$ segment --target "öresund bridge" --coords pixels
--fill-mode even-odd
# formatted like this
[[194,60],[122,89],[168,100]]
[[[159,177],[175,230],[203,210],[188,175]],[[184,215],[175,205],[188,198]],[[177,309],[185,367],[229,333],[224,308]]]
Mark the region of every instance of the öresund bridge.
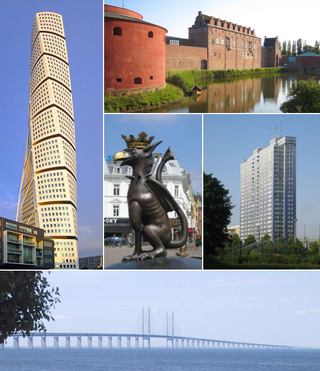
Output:
[[[167,313],[167,329],[166,334],[152,334],[150,326],[150,307],[148,311],[147,326],[146,332],[144,329],[144,309],[142,316],[142,333],[65,333],[59,332],[55,333],[51,332],[42,333],[36,332],[32,332],[27,338],[27,349],[34,349],[34,340],[40,338],[40,349],[46,349],[48,347],[56,349],[62,348],[69,349],[73,348],[71,339],[76,341],[76,348],[80,349],[84,347],[89,349],[93,349],[93,343],[97,345],[94,346],[99,349],[106,348],[110,349],[115,348],[119,349],[124,348],[130,349],[131,348],[152,348],[152,340],[162,340],[162,346],[175,349],[182,348],[188,349],[201,348],[234,348],[273,349],[302,349],[302,347],[287,346],[281,345],[252,343],[192,337],[175,335],[174,330],[174,313],[172,313],[172,324],[170,334],[169,331],[169,319]],[[13,349],[19,350],[20,346],[20,342],[23,338],[23,334],[16,334],[12,336],[13,344]],[[4,344],[0,344],[0,349],[3,349],[7,346]]]

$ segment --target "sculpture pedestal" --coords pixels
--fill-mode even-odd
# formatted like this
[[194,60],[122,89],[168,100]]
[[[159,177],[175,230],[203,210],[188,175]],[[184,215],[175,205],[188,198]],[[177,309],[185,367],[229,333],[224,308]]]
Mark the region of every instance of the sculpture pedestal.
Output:
[[202,270],[202,259],[193,258],[173,257],[160,257],[152,260],[139,261],[123,262],[118,263],[110,265],[105,267],[105,269],[110,270],[121,270],[125,269],[132,270],[142,269],[153,270],[159,270],[170,269],[174,270],[181,269],[187,270],[185,269]]

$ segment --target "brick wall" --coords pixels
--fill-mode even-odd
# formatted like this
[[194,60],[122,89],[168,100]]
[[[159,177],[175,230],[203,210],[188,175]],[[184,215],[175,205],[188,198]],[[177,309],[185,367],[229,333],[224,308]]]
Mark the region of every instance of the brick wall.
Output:
[[178,45],[166,45],[166,65],[165,70],[180,70],[197,69],[201,69],[204,64],[205,63],[201,61],[207,61],[207,48],[186,46]]

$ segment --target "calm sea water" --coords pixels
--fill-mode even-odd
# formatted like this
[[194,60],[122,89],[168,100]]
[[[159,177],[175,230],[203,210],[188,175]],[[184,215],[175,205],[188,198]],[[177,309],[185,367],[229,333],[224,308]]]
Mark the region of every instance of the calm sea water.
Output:
[[120,371],[124,370],[151,371],[187,371],[191,370],[202,371],[215,370],[220,371],[258,371],[262,370],[285,371],[299,370],[318,371],[320,367],[320,350],[280,350],[210,349],[178,349],[174,350],[170,349],[111,349],[72,349],[68,350],[64,349],[55,350],[51,349],[42,350],[38,349],[29,350],[25,349],[16,350],[5,349],[0,351],[0,367],[2,371],[17,371],[40,370],[44,371],[59,370],[113,370]]

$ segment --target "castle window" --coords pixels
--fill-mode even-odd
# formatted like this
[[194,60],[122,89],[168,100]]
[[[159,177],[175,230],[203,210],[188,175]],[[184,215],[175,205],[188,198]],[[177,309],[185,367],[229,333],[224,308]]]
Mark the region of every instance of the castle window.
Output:
[[216,42],[216,44],[219,44],[219,39],[217,37]]
[[148,38],[153,38],[153,32],[151,31],[149,32],[148,33]]
[[122,36],[122,29],[119,27],[114,27],[113,30],[113,35],[120,36]]
[[138,77],[134,79],[134,84],[142,84],[142,79],[139,77]]
[[150,76],[150,80],[153,80],[153,76]]
[[118,78],[117,77],[116,82],[122,82],[122,78]]

